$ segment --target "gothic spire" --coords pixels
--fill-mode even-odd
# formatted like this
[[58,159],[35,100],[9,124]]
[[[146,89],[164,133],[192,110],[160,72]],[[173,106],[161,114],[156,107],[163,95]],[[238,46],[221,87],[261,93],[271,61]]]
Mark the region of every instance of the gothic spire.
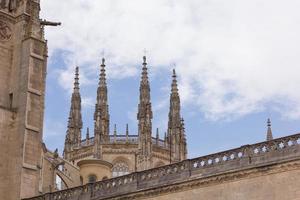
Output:
[[98,158],[98,159],[102,157],[102,150],[101,143],[109,141],[109,117],[108,100],[106,78],[105,64],[105,60],[106,59],[102,58],[102,62],[100,68],[100,74],[98,86],[97,91],[97,95],[95,108],[94,117],[94,136],[95,140],[94,145],[94,157]]
[[170,143],[170,148],[171,154],[170,161],[173,162],[177,162],[182,160],[183,159],[182,154],[183,156],[183,148],[181,148],[184,144],[182,138],[184,137],[184,133],[182,125],[181,117],[180,100],[177,83],[177,78],[175,69],[173,69],[172,80],[171,88],[170,101],[169,115],[168,126],[168,135]]
[[81,104],[81,98],[79,88],[79,67],[76,67],[75,70],[74,86],[72,95],[71,100],[70,113],[69,111],[68,127],[65,142],[64,156],[67,157],[68,152],[70,152],[74,146],[82,144],[81,143],[81,133],[82,125]]
[[108,101],[107,86],[106,79],[105,60],[103,57],[101,65],[99,82],[97,90],[97,97],[96,101],[94,117],[95,123],[95,135],[99,133],[101,140],[107,140],[109,135],[109,118]]
[[267,131],[267,139],[266,137],[267,141],[273,140],[273,136],[271,128],[271,121],[268,117],[267,124],[267,128],[268,126]]
[[148,71],[146,59],[146,56],[143,56],[143,62],[142,73],[140,85],[140,103],[150,103],[150,87],[148,77]]
[[141,79],[140,86],[140,100],[138,108],[138,113],[137,117],[139,121],[140,121],[146,118],[152,119],[152,111],[150,97],[150,87],[148,77],[148,72],[146,60],[146,58],[144,55],[143,59],[143,63]]
[[138,163],[140,163],[138,166],[138,170],[143,170],[148,169],[152,166],[150,166],[151,162],[152,142],[152,117],[152,112],[150,96],[150,87],[148,77],[148,71],[147,67],[146,56],[144,56],[143,59],[143,64],[140,85],[140,94],[139,101],[137,118],[138,120],[138,126],[139,144],[139,148]]

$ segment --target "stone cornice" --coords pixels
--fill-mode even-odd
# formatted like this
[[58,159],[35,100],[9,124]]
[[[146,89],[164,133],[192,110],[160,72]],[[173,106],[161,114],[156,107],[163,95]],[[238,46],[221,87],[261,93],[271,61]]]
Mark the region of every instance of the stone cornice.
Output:
[[196,178],[186,181],[168,185],[160,187],[156,187],[141,191],[137,192],[130,193],[125,195],[120,195],[116,197],[102,198],[95,198],[92,200],[108,200],[106,199],[115,200],[125,200],[138,199],[148,197],[153,197],[175,192],[179,192],[201,187],[205,187],[213,185],[220,184],[231,181],[241,180],[242,179],[251,178],[273,174],[283,172],[300,169],[300,160],[289,162],[279,164],[274,163],[270,165],[263,166],[250,169],[241,170],[237,172],[231,172],[215,175],[209,177],[203,178]]

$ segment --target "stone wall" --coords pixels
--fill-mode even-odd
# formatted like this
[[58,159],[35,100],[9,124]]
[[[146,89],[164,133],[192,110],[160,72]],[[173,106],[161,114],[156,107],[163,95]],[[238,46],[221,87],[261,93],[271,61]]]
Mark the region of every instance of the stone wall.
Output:
[[38,197],[30,198],[30,200],[71,200],[79,199],[83,200],[118,199],[193,199],[228,199],[232,200],[249,199],[262,199],[299,200],[300,172],[300,134],[296,134],[289,136],[251,145],[247,145],[234,149],[193,159],[187,160],[177,163],[131,174],[71,189],[43,195]]
[[177,192],[170,190],[168,193],[160,195],[158,194],[151,197],[144,199],[153,200],[196,200],[200,199],[207,200],[300,200],[300,179],[299,181],[300,173],[300,168],[294,169],[292,168],[289,170],[287,165],[281,165],[288,168],[284,171],[272,172],[273,168],[262,168],[265,170],[265,174],[261,175],[258,170],[256,177],[255,174],[247,176],[243,178],[236,178],[233,180],[219,183],[217,182],[207,186],[190,189]]
[[12,8],[5,6],[0,7],[0,98],[0,150],[1,154],[0,159],[0,199],[13,200],[40,194],[41,176],[41,150],[43,126],[44,102],[44,97],[47,55],[47,44],[43,37],[43,29],[40,24],[39,13],[40,9],[38,0],[19,0],[14,4],[6,4],[14,7]]

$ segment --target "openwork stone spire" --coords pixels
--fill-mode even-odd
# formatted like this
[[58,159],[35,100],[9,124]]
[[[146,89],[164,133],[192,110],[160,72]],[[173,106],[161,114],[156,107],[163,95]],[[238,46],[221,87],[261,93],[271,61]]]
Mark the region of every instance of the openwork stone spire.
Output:
[[147,65],[146,60],[146,56],[144,56],[143,59],[143,63],[141,80],[140,85],[140,97],[139,101],[137,118],[138,120],[138,125],[139,145],[138,166],[138,170],[142,170],[149,169],[151,166],[152,140],[151,142],[152,128],[152,120],[153,116],[152,111],[150,97],[150,87],[148,77]]
[[79,67],[76,67],[75,72],[74,88],[73,91],[71,99],[71,105],[69,114],[68,127],[65,142],[64,155],[67,160],[68,158],[68,152],[72,150],[74,146],[79,146],[81,142],[81,133],[82,125],[81,104],[81,98],[79,88]]
[[183,152],[185,147],[184,146],[184,128],[181,119],[180,99],[178,91],[177,80],[175,69],[173,69],[172,82],[171,86],[170,103],[169,113],[168,130],[168,137],[170,145],[170,162],[177,162],[182,160],[185,159],[184,152]]
[[101,70],[100,75],[99,82],[97,90],[97,96],[94,115],[94,119],[95,125],[94,123],[95,143],[95,152],[94,152],[97,158],[101,157],[100,146],[100,142],[105,142],[109,140],[109,116],[107,88],[106,79],[105,64],[105,60],[106,59],[102,58]]
[[271,121],[268,117],[267,124],[267,128],[268,126],[267,131],[267,139],[266,137],[267,141],[273,140],[273,136],[271,128]]

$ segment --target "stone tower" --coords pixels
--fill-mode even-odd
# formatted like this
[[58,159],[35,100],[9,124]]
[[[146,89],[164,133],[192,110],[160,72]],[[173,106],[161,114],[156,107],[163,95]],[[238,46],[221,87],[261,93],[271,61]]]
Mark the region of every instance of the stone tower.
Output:
[[143,59],[143,63],[141,80],[140,85],[140,97],[139,101],[137,118],[138,120],[138,146],[137,164],[137,168],[139,171],[151,168],[152,146],[152,120],[153,116],[152,111],[150,97],[150,87],[148,79],[147,65],[146,61],[146,57],[144,55]]
[[106,59],[102,58],[101,70],[97,92],[97,96],[94,115],[94,132],[95,136],[94,157],[98,158],[102,158],[101,143],[106,143],[109,139],[109,117],[110,119],[109,112],[108,103],[107,86],[106,81],[105,64],[105,60]]
[[79,89],[79,67],[76,67],[75,72],[74,88],[73,91],[71,99],[71,105],[69,114],[68,125],[65,141],[64,156],[65,159],[69,160],[69,154],[73,149],[75,147],[80,146],[81,142],[81,134],[82,124],[81,103],[81,97]]
[[13,200],[36,195],[41,191],[41,187],[42,177],[40,176],[41,170],[42,137],[43,133],[43,118],[46,69],[47,57],[47,44],[43,34],[43,25],[47,25],[39,19],[40,5],[39,0],[0,0],[0,145],[1,149],[0,154],[0,199],[7,200]]
[[186,140],[184,130],[184,123],[182,118],[181,117],[180,98],[179,96],[175,69],[174,68],[172,78],[173,78],[171,86],[170,103],[169,115],[168,128],[168,141],[170,148],[170,161],[171,163],[180,161],[186,159],[187,152],[186,151]]

